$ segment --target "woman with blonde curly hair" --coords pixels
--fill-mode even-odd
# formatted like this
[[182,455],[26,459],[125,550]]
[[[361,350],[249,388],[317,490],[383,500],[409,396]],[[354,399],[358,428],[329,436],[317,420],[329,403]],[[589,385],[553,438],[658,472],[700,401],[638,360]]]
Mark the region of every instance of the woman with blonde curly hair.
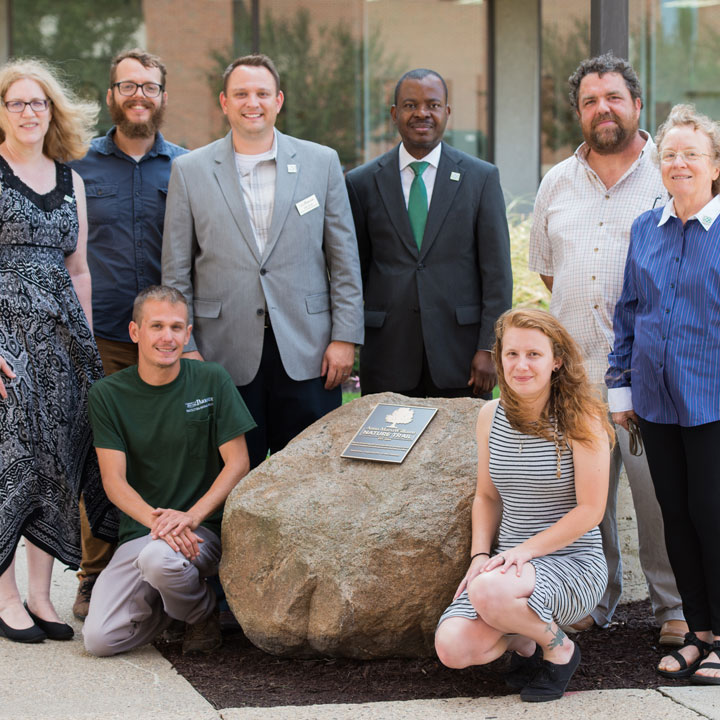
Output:
[[580,650],[560,629],[587,615],[602,597],[608,578],[598,525],[603,515],[607,496],[611,431],[605,407],[587,380],[578,347],[561,324],[545,310],[515,309],[503,314],[497,322],[494,355],[500,386],[500,399],[483,405],[477,421],[478,479],[472,510],[472,537],[470,565],[436,631],[436,649],[443,664],[456,668],[489,663],[507,651],[513,651],[506,681],[529,703],[560,699],[580,660]]
[[[19,642],[39,642],[47,638],[61,640],[72,638],[73,629],[59,619],[49,596],[53,558],[77,569],[80,558],[78,499],[81,489],[96,534],[112,540],[116,517],[102,489],[87,416],[87,395],[91,384],[103,374],[91,327],[91,284],[86,258],[87,227],[84,190],[81,178],[62,162],[82,157],[88,146],[98,107],[74,99],[44,62],[18,59],[0,67],[0,635]],[[28,593],[24,605],[14,577],[15,551],[22,535],[25,539],[28,568]]]

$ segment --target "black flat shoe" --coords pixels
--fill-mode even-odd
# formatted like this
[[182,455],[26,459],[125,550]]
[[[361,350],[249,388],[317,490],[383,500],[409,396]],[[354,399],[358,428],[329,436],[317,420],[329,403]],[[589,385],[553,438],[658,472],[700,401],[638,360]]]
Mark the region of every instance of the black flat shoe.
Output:
[[579,664],[581,656],[579,646],[575,644],[574,652],[569,662],[565,664],[557,664],[546,660],[542,660],[539,668],[533,678],[521,691],[521,700],[527,702],[542,702],[560,699],[563,695],[568,684]]
[[31,618],[47,638],[53,640],[69,640],[73,638],[74,634],[73,628],[69,624],[47,621],[42,619],[29,610],[26,600],[24,606]]
[[44,641],[47,636],[45,632],[36,625],[23,629],[18,630],[8,625],[0,619],[0,636],[3,636],[12,641],[22,643],[38,643]]
[[542,663],[542,649],[536,645],[535,652],[530,656],[521,656],[517,652],[513,652],[510,660],[508,672],[504,676],[505,684],[510,688],[518,691],[525,687],[532,679]]

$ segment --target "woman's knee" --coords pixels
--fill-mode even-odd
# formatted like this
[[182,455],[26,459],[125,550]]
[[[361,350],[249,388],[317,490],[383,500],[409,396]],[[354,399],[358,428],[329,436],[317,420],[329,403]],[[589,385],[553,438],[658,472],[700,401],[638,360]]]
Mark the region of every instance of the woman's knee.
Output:
[[490,573],[477,576],[468,587],[468,596],[474,608],[483,619],[491,625],[493,619],[507,612],[509,602],[514,599],[508,592],[508,583],[504,582],[505,578],[497,573]]
[[480,620],[472,620],[464,618],[452,617],[446,620],[438,627],[435,637],[435,648],[439,659],[446,666],[453,669],[460,669],[475,665],[481,665],[493,661],[498,657],[497,646],[498,641],[501,636],[495,633]]
[[469,658],[467,633],[463,632],[462,624],[458,622],[459,618],[449,618],[440,624],[436,631],[435,638],[435,649],[439,659],[445,666],[454,669],[461,669],[470,665]]

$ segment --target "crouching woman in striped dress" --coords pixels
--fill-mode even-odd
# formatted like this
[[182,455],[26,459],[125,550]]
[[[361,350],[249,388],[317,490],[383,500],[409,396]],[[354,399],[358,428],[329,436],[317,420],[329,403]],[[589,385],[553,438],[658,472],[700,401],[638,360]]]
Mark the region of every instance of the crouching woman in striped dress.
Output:
[[489,663],[508,651],[513,651],[506,683],[521,692],[521,700],[535,702],[560,699],[581,658],[578,646],[560,629],[589,614],[601,598],[608,579],[598,524],[603,516],[608,489],[610,439],[613,435],[604,405],[587,380],[579,349],[562,325],[548,312],[518,308],[507,312],[497,322],[494,355],[501,390],[500,399],[486,403],[480,411],[477,424],[478,478],[472,509],[471,564],[452,602],[440,619],[434,640],[439,658],[447,666],[457,668]]

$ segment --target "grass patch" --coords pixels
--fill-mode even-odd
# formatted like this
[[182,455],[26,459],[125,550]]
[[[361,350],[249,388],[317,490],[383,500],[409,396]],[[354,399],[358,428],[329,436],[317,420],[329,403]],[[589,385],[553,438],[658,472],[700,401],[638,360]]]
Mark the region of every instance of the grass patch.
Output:
[[513,307],[534,307],[544,309],[549,309],[550,294],[537,273],[528,270],[528,258],[530,229],[532,222],[532,215],[516,213],[512,209],[512,202],[508,214],[508,223],[510,234],[512,268],[513,276]]

